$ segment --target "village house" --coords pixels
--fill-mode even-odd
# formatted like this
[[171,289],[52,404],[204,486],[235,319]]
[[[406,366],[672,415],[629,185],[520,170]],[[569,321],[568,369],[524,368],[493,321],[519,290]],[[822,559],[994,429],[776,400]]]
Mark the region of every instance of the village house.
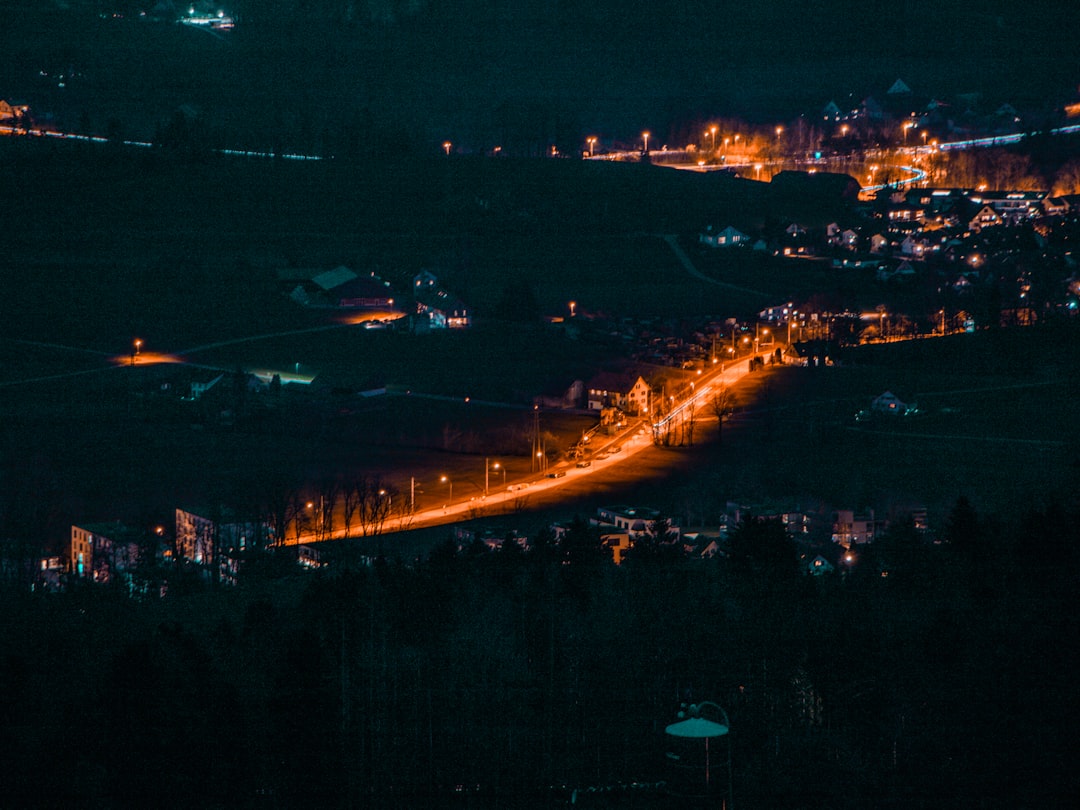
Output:
[[587,383],[587,409],[592,410],[600,410],[606,407],[614,407],[632,415],[642,415],[650,413],[650,402],[651,390],[648,384],[641,375],[631,372],[601,372],[590,379]]
[[455,329],[466,328],[471,325],[471,315],[465,303],[459,298],[440,286],[438,279],[433,273],[427,270],[423,270],[414,277],[412,286],[418,327],[426,329]]
[[877,520],[873,509],[869,509],[864,513],[858,514],[851,510],[838,510],[832,513],[832,541],[846,548],[871,542],[882,532],[887,528],[887,521]]
[[699,242],[708,247],[718,248],[750,245],[750,237],[746,234],[729,225],[721,230],[715,230],[710,224],[699,236]]
[[70,570],[76,577],[102,584],[113,582],[123,573],[132,570],[139,562],[141,536],[139,532],[119,522],[106,523],[89,523],[71,526],[70,545]]
[[201,566],[209,573],[224,582],[235,583],[240,558],[246,554],[256,552],[273,544],[274,540],[270,527],[262,521],[238,519],[229,509],[187,509],[177,508],[175,514],[175,548],[178,559]]
[[394,305],[394,296],[389,284],[374,273],[362,276],[342,264],[329,270],[313,269],[282,269],[278,271],[278,280],[289,287],[291,299],[305,306],[316,307],[330,307],[340,309],[372,309],[383,310],[392,309]]
[[906,403],[901,400],[891,391],[886,391],[871,401],[871,411],[877,413],[881,413],[893,415],[905,415],[916,410],[916,405]]
[[995,227],[1005,224],[1002,217],[990,204],[984,204],[978,211],[969,221],[968,226],[971,231],[978,232],[984,228],[989,227]]

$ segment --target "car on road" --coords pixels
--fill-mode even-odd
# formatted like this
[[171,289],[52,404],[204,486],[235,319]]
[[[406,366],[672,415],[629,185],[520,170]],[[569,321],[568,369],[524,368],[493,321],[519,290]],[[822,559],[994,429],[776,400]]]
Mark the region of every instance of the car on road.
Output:
[[576,463],[576,467],[581,468],[586,468],[591,466],[592,462],[589,460],[583,460]]
[[557,472],[552,472],[547,475],[548,479],[549,478],[555,479],[560,478],[567,476],[565,471],[555,471]]

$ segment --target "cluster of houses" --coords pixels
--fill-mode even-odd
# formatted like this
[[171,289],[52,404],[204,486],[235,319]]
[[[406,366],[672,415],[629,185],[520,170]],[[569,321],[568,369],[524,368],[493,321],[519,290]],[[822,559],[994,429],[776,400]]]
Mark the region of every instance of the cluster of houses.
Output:
[[275,543],[274,533],[265,521],[241,518],[227,509],[176,508],[174,527],[138,528],[119,522],[72,524],[68,558],[46,558],[41,565],[43,586],[47,589],[61,588],[66,575],[80,581],[108,585],[121,585],[130,595],[139,597],[163,595],[169,586],[161,565],[171,562],[190,567],[205,576],[227,584],[235,584],[243,561],[248,556]]
[[[878,283],[909,284],[924,276],[932,277],[936,287],[950,288],[955,293],[969,292],[982,281],[988,283],[998,278],[1010,278],[1024,250],[1031,258],[1053,258],[1076,271],[1070,243],[1080,221],[1080,194],[1053,198],[1045,191],[1017,190],[1006,191],[954,188],[883,188],[875,198],[852,207],[849,222],[832,221],[820,228],[793,221],[767,230],[741,229],[732,223],[710,224],[697,234],[702,249],[750,249],[773,256],[812,260],[838,271],[868,271]],[[1062,306],[1070,291],[1064,287],[1053,293],[1058,298],[1046,303]],[[1018,299],[1024,300],[1025,279],[1018,279]]]
[[344,265],[331,268],[284,268],[277,271],[278,282],[293,301],[306,307],[332,309],[348,312],[363,311],[383,313],[388,320],[367,320],[364,324],[382,326],[403,314],[410,315],[410,327],[415,331],[468,328],[472,323],[472,314],[465,302],[445,288],[434,273],[424,269],[413,278],[411,287],[412,303],[411,309],[395,299],[390,283],[373,272],[362,276]]
[[839,101],[831,100],[819,111],[819,120],[838,128],[840,137],[847,137],[848,133],[863,136],[875,130],[890,133],[890,140],[923,144],[930,136],[922,137],[922,132],[932,132],[936,135],[964,136],[975,133],[984,134],[1013,133],[1024,127],[1023,116],[1011,103],[998,101],[990,102],[977,93],[964,93],[948,99],[917,94],[903,79],[898,78],[884,92],[877,95],[850,95]]
[[[136,528],[120,522],[72,524],[67,555],[41,558],[36,585],[48,591],[62,590],[70,581],[120,587],[132,598],[156,598],[167,594],[170,573],[179,566],[207,580],[234,586],[242,575],[245,561],[278,542],[268,522],[239,516],[226,509],[176,508],[173,527]],[[706,559],[726,555],[729,534],[746,519],[778,520],[799,552],[804,574],[818,575],[834,571],[843,556],[883,535],[890,522],[870,509],[860,513],[850,509],[825,510],[727,502],[717,525],[687,529],[649,507],[616,505],[599,508],[589,521],[612,562],[618,566],[641,539],[655,537],[658,526],[663,525],[662,541],[681,557]],[[297,546],[296,562],[305,568],[319,568],[326,563],[317,543]],[[479,539],[472,530],[460,529],[456,533],[459,543],[481,539],[494,549],[506,540],[506,533],[490,533]],[[919,534],[927,534],[927,510],[919,506],[904,513]],[[558,522],[551,527],[560,541],[568,527]],[[515,536],[515,541],[527,550],[529,539]]]
[[[728,501],[717,525],[685,529],[654,508],[629,505],[600,506],[588,522],[595,529],[602,547],[615,565],[620,565],[640,541],[658,539],[669,546],[674,555],[690,559],[709,559],[727,556],[729,536],[745,520],[770,520],[779,522],[796,549],[802,573],[809,576],[818,576],[844,570],[854,561],[859,548],[872,543],[886,532],[891,522],[871,509],[864,510],[815,508],[811,510],[771,505],[749,505]],[[455,535],[460,546],[479,539],[492,550],[497,550],[508,536],[525,550],[529,545],[528,539],[515,533],[491,532],[480,535],[468,530],[461,530]],[[929,537],[926,508],[916,506],[897,514],[897,518],[910,520],[912,527],[920,536]],[[561,542],[569,529],[568,523],[554,523],[551,527],[556,538]],[[663,528],[662,537],[656,538],[659,526]]]

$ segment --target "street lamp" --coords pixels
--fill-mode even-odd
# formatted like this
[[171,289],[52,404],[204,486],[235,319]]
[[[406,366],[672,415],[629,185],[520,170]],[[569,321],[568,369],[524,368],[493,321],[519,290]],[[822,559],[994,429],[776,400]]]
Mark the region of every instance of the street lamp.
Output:
[[760,179],[760,172],[763,167],[763,163],[757,163],[754,168],[756,173],[755,177],[756,181]]
[[903,130],[904,143],[906,146],[908,135],[908,131],[915,126],[914,122],[909,121],[904,123],[902,128]]
[[712,139],[712,151],[715,152],[715,143],[717,130],[717,126],[714,125],[709,128],[709,133]]
[[647,156],[649,150],[648,149],[648,142],[650,135],[650,131],[643,131],[642,134],[644,145],[644,152]]
[[445,153],[448,157],[453,144],[449,141],[447,141],[442,144]]
[[597,137],[591,136],[587,138],[587,142],[589,147],[589,154],[591,158],[594,154],[595,145],[597,141]]
[[133,343],[133,347],[131,357],[131,365],[135,365],[136,361],[136,358],[140,353],[142,343],[142,339],[135,339]]
[[452,502],[453,498],[452,491],[452,480],[446,475],[442,475],[439,482],[448,484],[448,505]]
[[[711,789],[710,756],[709,739],[727,736],[728,797],[726,810],[733,810],[733,788],[731,755],[730,720],[722,707],[712,701],[705,701],[697,704],[684,704],[677,715],[680,721],[669,725],[665,728],[665,733],[674,737],[704,740],[705,750],[705,785],[707,795]],[[710,719],[704,716],[707,711],[717,719]]]
[[576,301],[569,301],[568,304],[571,318],[575,317],[576,311]]
[[778,144],[779,144],[783,130],[783,126],[777,126],[775,129]]

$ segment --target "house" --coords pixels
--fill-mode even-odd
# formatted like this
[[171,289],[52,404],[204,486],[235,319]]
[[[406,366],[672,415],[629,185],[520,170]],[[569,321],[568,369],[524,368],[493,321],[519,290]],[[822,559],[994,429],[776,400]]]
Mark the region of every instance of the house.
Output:
[[274,543],[273,532],[264,521],[239,519],[229,510],[220,508],[213,510],[202,508],[185,509],[177,508],[175,515],[175,538],[176,554],[179,559],[202,566],[209,572],[218,576],[222,581],[235,582],[239,559],[247,554],[256,552]]
[[699,236],[699,242],[709,247],[730,247],[746,245],[750,243],[750,237],[746,234],[729,225],[718,231],[714,230],[712,226],[708,226]]
[[[599,527],[602,541],[611,551],[616,564],[620,563],[627,550],[631,549],[637,540],[651,534],[654,524],[664,516],[655,509],[621,505],[598,508],[596,517],[590,519],[591,524]],[[680,527],[670,523],[667,527],[668,534],[676,541],[682,538]]]
[[884,413],[894,415],[905,415],[916,410],[915,404],[907,404],[890,391],[886,391],[871,401],[871,412]]
[[586,385],[587,393],[587,409],[592,410],[600,410],[606,407],[615,407],[633,415],[641,415],[650,413],[650,403],[651,389],[643,377],[632,372],[601,372],[589,380]]
[[900,250],[903,255],[916,259],[923,259],[930,248],[931,243],[928,238],[920,234],[908,234],[902,241],[900,245]]
[[890,243],[889,239],[880,233],[875,233],[870,238],[870,252],[876,254],[882,253],[888,248]]
[[821,554],[817,554],[805,564],[805,568],[804,573],[809,576],[822,576],[836,572],[835,566]]
[[981,228],[999,226],[1005,223],[1002,217],[990,204],[983,204],[974,217],[969,220],[969,229],[976,232],[980,231]]
[[394,305],[394,298],[388,282],[372,275],[357,277],[326,290],[326,295],[331,305],[340,309],[374,309],[383,310],[392,309]]
[[864,514],[858,514],[851,510],[838,510],[832,513],[832,541],[846,548],[856,545],[872,542],[878,534],[887,528],[888,522],[877,520],[873,509],[868,509]]
[[192,400],[198,400],[207,392],[220,382],[224,377],[225,373],[220,373],[212,377],[207,377],[192,380],[190,384],[190,394],[189,398]]
[[1041,204],[1042,211],[1045,216],[1060,216],[1066,214],[1070,209],[1068,200],[1064,197],[1046,197]]
[[745,521],[756,520],[775,520],[783,526],[786,533],[793,538],[808,534],[812,530],[813,516],[797,508],[789,508],[781,505],[769,504],[746,505],[735,502],[727,502],[721,518],[721,526],[725,536]]
[[416,314],[420,320],[420,325],[433,329],[455,329],[466,328],[471,325],[471,316],[465,303],[454,295],[440,288],[430,290],[422,289],[416,293]]
[[141,533],[119,522],[106,523],[88,523],[71,526],[70,543],[70,571],[78,578],[104,584],[117,581],[121,575],[134,569],[139,563],[143,537]]
[[346,309],[393,309],[394,295],[389,284],[373,272],[362,276],[342,264],[331,269],[283,269],[278,271],[278,279],[290,289],[290,298],[304,306]]
[[973,202],[989,205],[999,214],[1006,223],[1015,223],[1039,214],[1042,203],[1047,196],[1047,191],[999,191],[997,192],[981,192],[971,197]]
[[19,125],[29,113],[28,105],[12,104],[3,99],[0,99],[0,124],[11,126]]

